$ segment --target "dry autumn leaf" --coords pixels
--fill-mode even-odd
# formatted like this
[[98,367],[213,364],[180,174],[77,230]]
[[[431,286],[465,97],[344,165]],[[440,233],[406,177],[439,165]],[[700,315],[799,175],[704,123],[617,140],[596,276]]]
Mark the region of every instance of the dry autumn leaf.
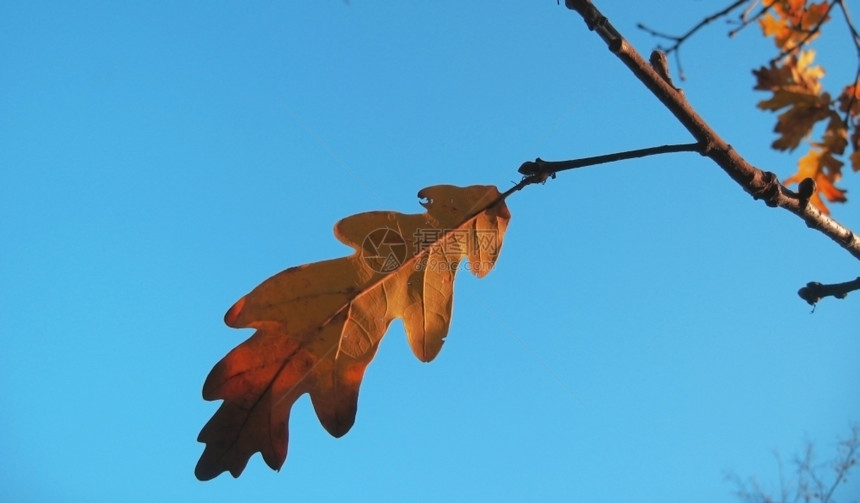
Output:
[[267,279],[239,301],[224,315],[226,324],[236,328],[253,327],[257,331],[214,366],[202,388],[205,400],[224,399],[219,409],[202,430],[197,440],[207,444],[194,472],[200,480],[210,480],[226,470],[238,478],[252,454],[259,451],[270,468],[279,469],[287,457],[289,412],[294,402],[307,392],[320,422],[330,434],[339,438],[352,427],[356,414],[358,391],[363,375],[391,321],[401,317],[412,352],[422,361],[430,361],[439,353],[450,324],[455,274],[463,258],[468,258],[470,271],[481,278],[495,265],[510,215],[501,195],[494,186],[459,187],[443,185],[426,188],[418,193],[427,211],[421,215],[379,211],[352,215],[335,224],[335,236],[356,251],[350,256],[290,268]]
[[796,49],[803,43],[807,43],[817,37],[816,27],[828,20],[829,5],[827,1],[807,5],[807,0],[766,0],[763,5],[770,10],[758,21],[766,37],[773,37],[775,43],[779,49],[784,51]]
[[830,152],[812,149],[800,159],[797,172],[782,183],[789,184],[799,183],[808,177],[815,182],[816,191],[810,196],[810,201],[824,213],[829,215],[829,210],[821,198],[822,194],[829,202],[845,202],[845,191],[835,187],[834,182],[839,180],[842,162],[833,158]]
[[821,67],[811,65],[815,55],[814,51],[805,51],[798,57],[790,57],[780,64],[771,63],[769,68],[763,67],[753,72],[758,82],[753,89],[771,91],[773,96],[758,103],[760,109],[774,111],[789,108],[780,114],[774,131],[780,134],[779,138],[773,142],[772,147],[778,150],[794,150],[804,138],[810,134],[814,124],[829,117],[831,102],[830,94],[822,93],[820,81],[824,74]]

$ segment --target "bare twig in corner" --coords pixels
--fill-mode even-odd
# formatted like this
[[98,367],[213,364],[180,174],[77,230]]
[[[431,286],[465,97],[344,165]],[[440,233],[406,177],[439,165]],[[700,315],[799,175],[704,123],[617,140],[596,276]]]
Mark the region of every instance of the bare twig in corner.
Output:
[[[782,459],[778,453],[774,453],[778,465],[780,482],[778,498],[763,489],[756,478],[745,480],[733,473],[726,474],[726,481],[735,486],[733,493],[740,500],[746,503],[782,502],[795,501],[833,503],[833,497],[838,487],[846,481],[849,473],[857,464],[857,455],[860,448],[860,426],[856,425],[851,428],[851,436],[838,442],[837,453],[831,461],[826,463],[817,463],[815,457],[814,445],[808,442],[803,454],[794,458],[795,471],[790,477],[785,477]],[[824,468],[829,466],[833,471],[830,475]]]

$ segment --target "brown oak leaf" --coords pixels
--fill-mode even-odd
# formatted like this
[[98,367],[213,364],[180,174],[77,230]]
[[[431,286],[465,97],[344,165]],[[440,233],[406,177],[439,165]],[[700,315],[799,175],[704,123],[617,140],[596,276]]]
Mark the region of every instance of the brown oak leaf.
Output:
[[287,456],[289,416],[292,404],[307,392],[322,426],[335,437],[344,435],[354,424],[359,388],[365,371],[391,321],[401,317],[411,349],[421,361],[430,361],[439,353],[450,326],[454,278],[462,260],[467,257],[470,271],[480,278],[487,274],[496,262],[510,215],[500,192],[493,186],[458,187],[443,184],[419,191],[426,213],[404,214],[388,211],[366,212],[348,217],[335,224],[335,236],[356,251],[350,256],[289,268],[267,279],[228,310],[224,320],[229,327],[257,329],[251,337],[230,352],[212,369],[202,389],[205,400],[224,400],[219,409],[202,430],[197,440],[207,444],[194,472],[200,480],[210,480],[226,470],[237,478],[256,451],[272,469],[280,469]]

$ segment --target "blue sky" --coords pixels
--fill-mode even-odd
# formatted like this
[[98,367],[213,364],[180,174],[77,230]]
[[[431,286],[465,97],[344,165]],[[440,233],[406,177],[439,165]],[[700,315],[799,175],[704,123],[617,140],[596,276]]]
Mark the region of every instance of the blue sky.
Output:
[[[520,163],[537,157],[558,160],[691,140],[688,135],[584,26],[579,16],[552,1],[390,3],[325,1],[247,4],[227,3],[7,2],[0,6],[0,210],[0,290],[3,320],[0,380],[6,392],[0,418],[0,492],[11,501],[222,501],[395,500],[434,501],[731,501],[724,474],[756,475],[766,488],[779,484],[773,450],[788,460],[810,440],[825,460],[860,413],[860,378],[857,298],[824,301],[813,314],[794,292],[808,281],[838,282],[856,277],[857,260],[791,215],[752,200],[712,163],[691,153],[582,169],[526,189],[507,200],[513,215],[499,263],[487,278],[457,277],[452,328],[439,358],[423,365],[410,352],[399,321],[392,326],[363,382],[355,427],[341,440],[325,434],[305,396],[293,407],[289,456],[279,474],[254,457],[241,477],[198,482],[192,472],[203,447],[195,438],[218,404],[202,401],[200,387],[213,364],[252,332],[224,327],[222,313],[260,281],[290,266],[349,254],[330,232],[338,219],[370,209],[419,213],[417,190],[435,184],[512,186]],[[754,27],[730,42],[718,25],[684,46],[685,92],[699,112],[752,163],[787,177],[799,156],[769,151],[775,117],[756,110],[750,70],[770,58],[773,49]],[[667,31],[682,31],[724,3],[676,0],[659,4],[600,1],[602,9],[645,55],[655,40],[634,28],[639,21]],[[819,45],[828,85],[838,90],[854,75],[854,53],[836,25]],[[850,203],[833,209],[836,219],[860,229],[857,177],[847,176]],[[860,494],[856,481],[842,496]]]

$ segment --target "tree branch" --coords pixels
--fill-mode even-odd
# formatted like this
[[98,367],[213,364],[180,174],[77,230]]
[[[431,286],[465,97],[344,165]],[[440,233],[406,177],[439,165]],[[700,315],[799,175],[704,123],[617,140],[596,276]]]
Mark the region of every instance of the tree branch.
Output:
[[751,2],[749,6],[745,10],[740,17],[740,19],[737,27],[728,32],[729,37],[731,38],[738,34],[741,31],[751,24],[757,21],[769,11],[772,5],[767,5],[762,7],[754,14],[750,17],[750,13],[757,2]]
[[799,216],[808,226],[821,232],[843,247],[856,258],[860,259],[860,236],[808,203],[808,200],[781,184],[775,174],[758,169],[750,164],[716,133],[696,112],[683,95],[657,73],[619,33],[602,13],[588,0],[566,0],[566,6],[580,14],[589,29],[597,33],[608,47],[663,104],[703,147],[702,153],[722,168],[731,178],[756,199],[763,199],[768,206],[774,207],[779,206]]
[[850,291],[860,290],[860,276],[854,280],[846,282],[833,284],[822,284],[818,282],[810,282],[798,291],[798,295],[809,304],[814,306],[818,301],[825,297],[832,296],[839,299],[845,298]]
[[630,159],[676,152],[696,152],[703,153],[705,145],[698,143],[680,144],[666,145],[626,151],[589,157],[562,161],[545,161],[539,158],[534,161],[527,161],[521,165],[518,171],[524,175],[521,181],[503,193],[500,199],[503,200],[515,192],[529,185],[546,182],[549,178],[555,178],[557,173],[561,171]]
[[534,176],[539,180],[545,180],[550,177],[554,178],[557,172],[599,164],[668,153],[683,152],[697,152],[702,153],[705,145],[698,143],[688,143],[645,148],[572,160],[560,161],[545,161],[539,158],[534,161],[528,161],[522,164],[518,170],[522,174],[528,176]]

